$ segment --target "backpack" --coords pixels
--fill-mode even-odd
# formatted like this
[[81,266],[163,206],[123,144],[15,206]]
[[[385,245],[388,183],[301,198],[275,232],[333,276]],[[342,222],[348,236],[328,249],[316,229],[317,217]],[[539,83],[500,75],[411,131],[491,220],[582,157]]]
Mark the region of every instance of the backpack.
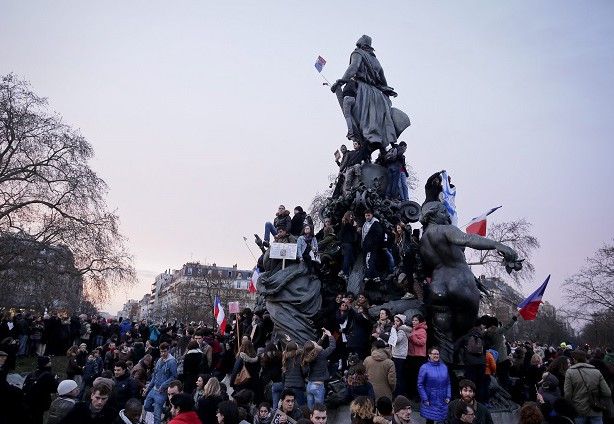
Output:
[[475,334],[471,334],[467,342],[466,349],[467,353],[475,355],[484,355],[483,339],[479,335]]

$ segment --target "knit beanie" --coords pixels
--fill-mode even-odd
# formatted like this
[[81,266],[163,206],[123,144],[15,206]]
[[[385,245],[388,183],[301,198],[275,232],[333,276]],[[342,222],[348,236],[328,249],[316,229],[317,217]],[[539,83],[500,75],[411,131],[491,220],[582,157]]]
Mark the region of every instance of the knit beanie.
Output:
[[409,400],[405,397],[401,395],[398,395],[394,400],[393,405],[393,409],[395,413],[396,413],[408,407],[411,407],[411,404]]
[[402,325],[405,325],[406,323],[406,316],[402,314],[396,314],[394,317],[399,319],[400,320]]
[[64,380],[59,383],[57,390],[58,395],[63,396],[67,395],[67,394],[78,387],[77,383],[73,380]]

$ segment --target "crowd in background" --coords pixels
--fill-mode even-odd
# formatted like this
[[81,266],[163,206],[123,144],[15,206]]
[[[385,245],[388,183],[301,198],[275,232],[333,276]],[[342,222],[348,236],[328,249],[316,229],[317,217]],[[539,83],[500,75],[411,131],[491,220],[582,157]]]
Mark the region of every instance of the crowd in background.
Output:
[[[171,323],[157,325],[127,320],[111,321],[83,316],[66,319],[70,337],[52,341],[51,335],[30,337],[41,327],[41,321],[24,313],[5,318],[0,324],[3,337],[0,354],[2,388],[0,414],[19,423],[138,423],[150,416],[155,424],[163,422],[281,424],[288,422],[326,422],[327,410],[349,403],[352,423],[410,423],[412,406],[429,422],[462,422],[489,423],[500,386],[522,407],[520,417],[525,423],[564,422],[567,417],[578,422],[596,423],[611,419],[608,408],[614,377],[614,353],[610,350],[573,348],[564,343],[554,348],[531,342],[509,344],[504,337],[516,320],[504,325],[488,315],[480,318],[475,327],[457,343],[456,355],[462,366],[460,371],[440,361],[438,347],[428,345],[428,328],[421,314],[410,318],[381,309],[376,320],[367,315],[368,300],[363,294],[339,293],[327,328],[322,330],[322,338],[302,344],[273,337],[273,325],[267,314],[256,314],[247,309],[236,315],[238,330],[222,336],[204,325]],[[18,356],[36,355],[36,369],[27,375],[21,389],[7,384],[7,375],[14,367]],[[55,356],[68,356],[66,370],[58,370]],[[63,371],[67,378],[59,381],[55,374]],[[594,402],[602,401],[603,411],[596,409]],[[46,323],[52,317],[42,317],[42,332]]]

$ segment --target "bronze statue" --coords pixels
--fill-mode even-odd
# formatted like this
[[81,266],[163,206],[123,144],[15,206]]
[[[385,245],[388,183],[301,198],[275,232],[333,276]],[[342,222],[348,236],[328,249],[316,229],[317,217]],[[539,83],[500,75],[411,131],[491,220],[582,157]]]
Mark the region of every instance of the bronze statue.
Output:
[[331,87],[331,91],[337,95],[348,127],[347,138],[368,143],[372,151],[379,148],[384,149],[396,141],[401,132],[409,125],[409,118],[402,111],[392,108],[389,96],[396,97],[397,95],[393,88],[389,87],[382,67],[374,53],[371,37],[363,34],[356,43],[356,48],[350,56],[350,64],[342,78],[336,81]]
[[478,315],[480,296],[475,277],[465,259],[463,248],[468,247],[480,250],[489,250],[496,249],[503,257],[506,264],[513,263],[518,271],[522,265],[517,259],[517,253],[509,247],[490,239],[465,233],[452,224],[446,208],[440,201],[432,201],[423,205],[421,222],[424,228],[421,242],[420,251],[427,275],[431,276],[426,298],[426,302],[430,317],[434,340],[428,344],[439,346],[442,361],[453,363],[454,342],[465,334],[473,327]]

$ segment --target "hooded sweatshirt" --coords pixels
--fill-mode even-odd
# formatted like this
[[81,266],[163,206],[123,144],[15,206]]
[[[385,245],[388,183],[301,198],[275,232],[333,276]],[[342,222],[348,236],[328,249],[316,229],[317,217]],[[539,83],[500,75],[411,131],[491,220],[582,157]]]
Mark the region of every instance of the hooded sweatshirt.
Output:
[[363,361],[369,380],[373,386],[376,400],[377,399],[382,396],[386,396],[392,399],[392,392],[396,385],[396,376],[394,364],[391,359],[391,354],[388,348],[382,349],[374,349],[370,355]]

